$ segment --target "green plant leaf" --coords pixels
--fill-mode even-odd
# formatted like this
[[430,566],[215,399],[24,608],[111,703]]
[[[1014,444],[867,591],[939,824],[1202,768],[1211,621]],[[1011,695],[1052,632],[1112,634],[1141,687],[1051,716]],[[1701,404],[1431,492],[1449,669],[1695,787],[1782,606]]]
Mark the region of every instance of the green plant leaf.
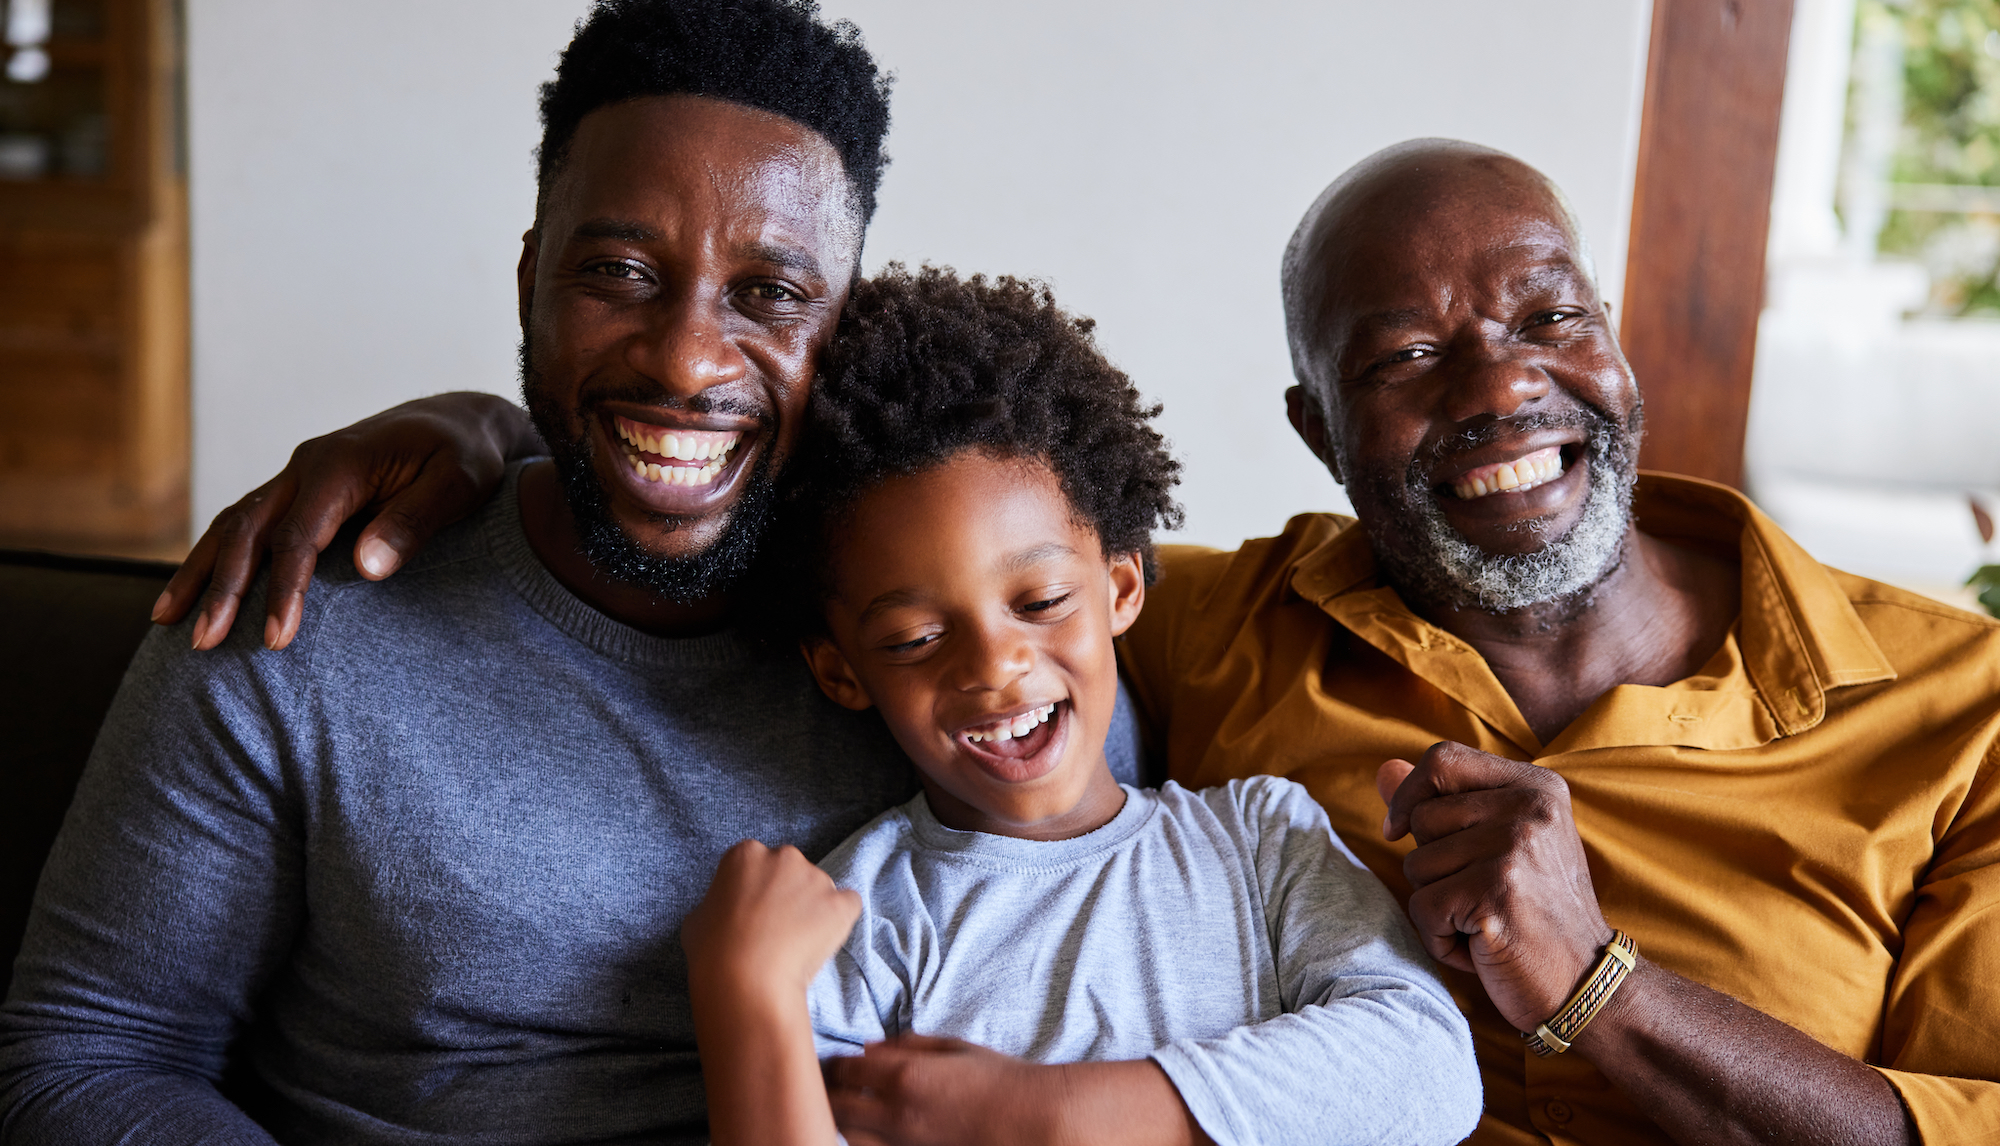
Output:
[[1966,583],[1979,588],[1978,600],[1994,617],[2000,617],[2000,565],[1986,565],[1975,571]]

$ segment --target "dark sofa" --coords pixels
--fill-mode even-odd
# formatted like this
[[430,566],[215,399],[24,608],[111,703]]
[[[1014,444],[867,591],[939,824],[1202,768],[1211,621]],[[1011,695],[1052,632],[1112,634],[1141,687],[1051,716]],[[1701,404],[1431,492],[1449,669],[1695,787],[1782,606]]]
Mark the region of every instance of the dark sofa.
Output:
[[0,990],[9,982],[39,873],[68,805],[100,725],[136,648],[151,627],[148,614],[176,566],[165,563],[61,556],[47,553],[0,550],[0,947],[6,976]]

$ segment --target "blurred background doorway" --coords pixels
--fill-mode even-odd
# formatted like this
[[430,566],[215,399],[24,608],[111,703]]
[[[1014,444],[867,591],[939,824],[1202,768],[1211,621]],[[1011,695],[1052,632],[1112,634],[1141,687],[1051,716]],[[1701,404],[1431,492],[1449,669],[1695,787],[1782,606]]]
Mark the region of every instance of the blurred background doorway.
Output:
[[2000,501],[2000,0],[1797,0],[1772,208],[1765,309],[1760,321],[1746,458],[1747,489],[1813,554],[1826,563],[1976,608],[1964,583],[1977,566],[2000,560],[1989,531]]
[[189,520],[187,197],[181,126],[179,12],[171,0],[0,0],[0,312],[0,545],[41,547],[78,552],[176,556],[185,546]]

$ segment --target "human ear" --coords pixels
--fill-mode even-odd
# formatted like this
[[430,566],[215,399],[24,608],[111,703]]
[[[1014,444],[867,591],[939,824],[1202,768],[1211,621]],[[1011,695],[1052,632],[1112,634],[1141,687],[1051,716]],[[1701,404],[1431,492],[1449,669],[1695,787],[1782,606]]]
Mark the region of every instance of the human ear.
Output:
[[1327,427],[1323,409],[1317,397],[1305,385],[1292,385],[1285,393],[1289,420],[1294,429],[1312,452],[1328,469],[1337,482],[1344,482],[1336,457],[1329,447]]
[[801,650],[816,681],[824,694],[836,703],[851,710],[860,711],[873,707],[873,702],[847,659],[830,639],[819,637],[801,641]]
[[1145,580],[1143,564],[1140,556],[1137,552],[1123,555],[1110,562],[1108,570],[1109,580],[1111,632],[1114,637],[1121,635],[1135,622],[1142,609],[1145,593]]
[[536,228],[531,228],[522,235],[523,248],[517,267],[517,300],[519,321],[523,331],[527,332],[532,306],[538,262],[538,232]]

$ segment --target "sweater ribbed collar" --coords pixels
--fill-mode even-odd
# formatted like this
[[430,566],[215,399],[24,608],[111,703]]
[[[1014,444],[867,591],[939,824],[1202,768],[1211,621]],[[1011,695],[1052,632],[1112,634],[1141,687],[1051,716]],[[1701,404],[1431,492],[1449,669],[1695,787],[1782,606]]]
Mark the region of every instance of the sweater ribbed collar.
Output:
[[480,528],[492,556],[523,600],[547,621],[574,640],[607,657],[629,663],[680,668],[720,668],[748,664],[766,653],[760,644],[734,629],[694,638],[666,638],[649,634],[610,618],[573,594],[556,579],[535,553],[522,525],[518,494],[519,478],[524,467],[540,458],[511,462],[500,490],[485,509]]

